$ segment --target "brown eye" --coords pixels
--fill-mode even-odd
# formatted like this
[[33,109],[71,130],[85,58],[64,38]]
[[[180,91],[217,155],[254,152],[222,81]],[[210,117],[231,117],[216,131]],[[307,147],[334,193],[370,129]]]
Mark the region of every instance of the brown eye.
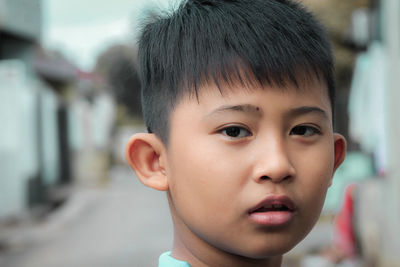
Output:
[[307,126],[305,125],[303,126],[297,126],[295,127],[291,130],[290,135],[295,135],[306,136],[312,136],[316,134],[321,134],[320,130],[319,130],[316,128],[311,126]]
[[221,130],[221,133],[229,137],[236,138],[241,138],[249,136],[251,136],[251,133],[246,129],[242,127],[236,126],[229,126],[231,127],[227,127]]

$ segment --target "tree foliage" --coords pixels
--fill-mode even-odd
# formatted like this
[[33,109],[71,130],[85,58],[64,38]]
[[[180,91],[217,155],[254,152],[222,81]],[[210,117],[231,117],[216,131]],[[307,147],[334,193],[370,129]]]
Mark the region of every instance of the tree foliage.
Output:
[[126,45],[119,44],[110,47],[99,56],[95,68],[95,72],[103,77],[111,90],[118,104],[125,106],[130,115],[135,116],[141,116],[140,82],[137,69],[136,58],[136,50],[134,47]]

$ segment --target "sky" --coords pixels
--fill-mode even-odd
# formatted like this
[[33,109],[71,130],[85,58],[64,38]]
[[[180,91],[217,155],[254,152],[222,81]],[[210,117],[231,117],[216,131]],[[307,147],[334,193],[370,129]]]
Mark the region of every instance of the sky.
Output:
[[116,43],[130,43],[135,42],[134,33],[134,29],[137,29],[137,22],[144,7],[151,5],[158,6],[164,8],[172,4],[171,0],[115,0],[109,1],[87,0],[43,0],[43,34],[42,41],[45,47],[53,50],[57,50],[61,52],[70,60],[83,70],[89,71],[93,68],[97,56],[109,46]]

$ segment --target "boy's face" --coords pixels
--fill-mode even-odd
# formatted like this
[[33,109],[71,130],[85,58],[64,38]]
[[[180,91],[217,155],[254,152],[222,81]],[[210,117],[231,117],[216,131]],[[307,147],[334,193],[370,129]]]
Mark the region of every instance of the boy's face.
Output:
[[333,133],[331,108],[326,87],[317,80],[300,89],[288,85],[286,89],[276,88],[268,88],[250,90],[237,87],[223,91],[222,96],[216,87],[204,88],[200,90],[199,99],[185,97],[177,106],[171,115],[169,144],[166,154],[165,168],[168,181],[170,202],[177,234],[185,245],[216,249],[220,251],[251,258],[263,258],[279,255],[288,251],[304,238],[318,219],[335,169],[340,162],[335,155],[335,146],[337,139],[344,150],[344,141],[341,136]]

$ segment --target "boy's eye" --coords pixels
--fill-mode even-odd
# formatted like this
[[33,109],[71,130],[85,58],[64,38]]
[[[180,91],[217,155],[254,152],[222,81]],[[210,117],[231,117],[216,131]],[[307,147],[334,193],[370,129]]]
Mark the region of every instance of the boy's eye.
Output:
[[316,134],[321,134],[321,131],[315,127],[310,126],[306,125],[300,125],[302,126],[297,126],[293,128],[290,132],[290,135],[295,135],[308,136],[312,136]]
[[224,128],[219,131],[224,135],[234,138],[241,138],[253,135],[247,130],[248,129],[238,126],[231,126]]

